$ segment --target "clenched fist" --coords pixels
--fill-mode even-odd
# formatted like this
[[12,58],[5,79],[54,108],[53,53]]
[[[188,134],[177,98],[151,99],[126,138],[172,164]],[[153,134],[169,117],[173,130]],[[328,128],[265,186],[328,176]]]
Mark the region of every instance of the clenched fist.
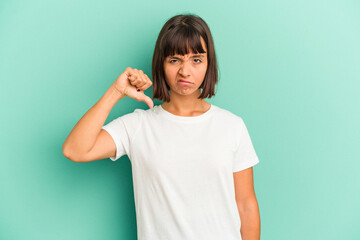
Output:
[[135,69],[129,67],[124,70],[120,75],[113,84],[113,87],[122,94],[138,101],[142,101],[146,103],[150,108],[153,108],[154,104],[151,98],[146,95],[142,92],[152,85],[152,82],[146,74],[141,70]]

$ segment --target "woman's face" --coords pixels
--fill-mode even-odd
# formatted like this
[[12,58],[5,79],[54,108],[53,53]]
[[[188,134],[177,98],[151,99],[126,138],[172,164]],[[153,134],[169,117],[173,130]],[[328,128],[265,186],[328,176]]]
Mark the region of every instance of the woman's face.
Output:
[[193,93],[198,90],[204,79],[207,69],[208,62],[207,61],[207,50],[205,47],[205,43],[201,37],[202,46],[206,53],[200,54],[194,54],[191,52],[186,55],[179,55],[169,56],[165,59],[164,63],[164,67],[165,79],[167,83],[170,88],[170,93],[175,92],[181,95],[189,95]]

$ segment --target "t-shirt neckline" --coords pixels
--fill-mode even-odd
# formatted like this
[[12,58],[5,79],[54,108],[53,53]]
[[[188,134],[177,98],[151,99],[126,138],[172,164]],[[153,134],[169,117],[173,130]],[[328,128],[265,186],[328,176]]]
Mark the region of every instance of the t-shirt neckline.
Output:
[[159,111],[166,117],[170,119],[171,119],[184,122],[192,122],[202,120],[207,118],[211,115],[214,110],[214,105],[212,104],[210,104],[210,108],[204,113],[200,115],[196,116],[181,116],[173,114],[164,109],[161,105],[158,105]]

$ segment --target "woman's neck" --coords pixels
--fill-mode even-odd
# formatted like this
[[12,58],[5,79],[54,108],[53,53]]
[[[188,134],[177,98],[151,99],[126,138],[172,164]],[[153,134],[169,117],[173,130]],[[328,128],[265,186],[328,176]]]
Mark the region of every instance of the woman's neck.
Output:
[[184,101],[178,102],[180,101],[174,102],[176,101],[164,102],[162,105],[163,109],[175,115],[184,116],[197,116],[202,114],[209,110],[211,104],[207,102],[203,99],[198,99],[197,101],[185,102]]

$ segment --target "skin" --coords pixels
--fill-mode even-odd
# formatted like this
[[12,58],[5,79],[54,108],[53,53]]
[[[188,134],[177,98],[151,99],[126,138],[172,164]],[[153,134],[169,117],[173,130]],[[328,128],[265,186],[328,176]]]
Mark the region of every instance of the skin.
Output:
[[[203,99],[196,98],[201,94],[201,90],[199,88],[203,81],[205,76],[208,64],[207,53],[201,55],[203,57],[197,56],[192,51],[188,54],[183,56],[179,55],[169,56],[165,59],[164,64],[165,79],[170,88],[170,102],[165,102],[161,105],[165,110],[175,115],[184,116],[197,116],[203,114],[210,108],[210,104]],[[253,184],[253,167],[233,173],[236,201],[242,225],[240,230],[243,240],[260,240],[260,221],[259,210]],[[178,84],[179,78],[193,83],[190,85],[182,85]],[[206,50],[205,43],[201,37],[202,47]]]
[[[201,54],[198,56],[191,51],[188,55],[179,55],[169,56],[165,59],[164,64],[165,79],[170,89],[170,101],[162,103],[162,107],[167,111],[175,115],[184,116],[198,116],[209,110],[211,104],[202,99],[196,99],[201,93],[201,89],[199,88],[203,81],[205,76],[208,64],[207,59],[207,53]],[[181,85],[177,82],[180,79],[191,82],[191,85]],[[202,45],[206,52],[205,43],[201,37]]]
[[235,172],[233,174],[235,189],[235,197],[241,221],[241,235],[243,240],[260,240],[260,217],[258,204],[255,193],[254,189],[253,180],[253,167],[250,167],[241,171]]

